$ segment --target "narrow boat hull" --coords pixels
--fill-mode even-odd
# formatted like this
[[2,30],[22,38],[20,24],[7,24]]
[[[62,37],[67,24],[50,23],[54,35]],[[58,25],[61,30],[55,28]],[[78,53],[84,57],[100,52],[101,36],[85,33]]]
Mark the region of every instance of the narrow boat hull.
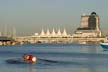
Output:
[[[34,64],[34,63],[22,60],[23,59],[10,59],[6,60],[6,63],[11,64]],[[38,58],[38,63],[58,63],[58,61],[50,60],[46,59],[42,59]],[[35,63],[37,63],[36,61]]]
[[30,64],[32,62],[28,62],[21,59],[10,59],[6,60],[6,63],[13,64]]

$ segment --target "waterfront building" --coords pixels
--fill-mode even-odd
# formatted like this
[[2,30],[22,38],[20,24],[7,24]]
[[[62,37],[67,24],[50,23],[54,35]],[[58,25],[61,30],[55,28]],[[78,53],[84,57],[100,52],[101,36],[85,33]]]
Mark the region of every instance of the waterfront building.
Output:
[[99,43],[105,40],[105,38],[102,38],[101,33],[100,25],[98,24],[100,24],[100,20],[98,15],[94,12],[93,12],[89,15],[85,15],[85,14],[81,16],[80,26],[78,27],[73,35],[68,34],[65,28],[64,29],[62,32],[61,29],[59,29],[55,31],[54,27],[50,32],[50,29],[45,29],[47,30],[42,29],[40,33],[33,33],[35,34],[29,37],[25,37],[21,39],[22,38],[18,38],[18,40],[20,43],[22,39],[23,42],[38,43],[73,43],[71,42],[76,43],[85,44],[90,43],[94,43],[92,44],[97,43]]
[[[47,29],[46,32],[43,28],[42,31],[39,33],[34,33],[34,35],[33,35],[28,38],[23,38],[22,37],[23,41],[33,43],[67,43],[72,42],[72,36],[71,35],[67,33],[66,29],[65,29],[62,31],[59,29],[55,31],[54,27],[50,32],[50,29]],[[22,39],[18,39],[19,41]]]
[[78,27],[73,35],[73,37],[101,37],[101,31],[99,23],[100,23],[99,20],[100,22],[99,16],[94,12],[92,12],[91,15],[85,15],[85,14],[81,16],[81,18],[80,27]]

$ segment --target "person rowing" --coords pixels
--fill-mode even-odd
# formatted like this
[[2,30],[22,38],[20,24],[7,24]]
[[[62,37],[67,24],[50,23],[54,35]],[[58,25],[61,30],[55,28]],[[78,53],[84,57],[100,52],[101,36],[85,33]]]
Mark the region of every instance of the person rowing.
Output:
[[53,63],[57,63],[58,61],[51,60],[38,58],[30,54],[24,54],[22,57],[24,61],[32,63],[36,63],[37,61],[38,60],[48,62]]
[[32,63],[36,63],[37,59],[36,57],[30,54],[24,54],[22,57],[24,61],[26,61]]
[[56,61],[47,59],[42,59],[34,56],[30,54],[24,54],[23,53],[22,58],[14,59],[10,59],[6,60],[7,63],[12,64],[20,64],[31,63],[32,64],[37,63],[37,61],[41,62],[50,63],[58,63],[60,61]]

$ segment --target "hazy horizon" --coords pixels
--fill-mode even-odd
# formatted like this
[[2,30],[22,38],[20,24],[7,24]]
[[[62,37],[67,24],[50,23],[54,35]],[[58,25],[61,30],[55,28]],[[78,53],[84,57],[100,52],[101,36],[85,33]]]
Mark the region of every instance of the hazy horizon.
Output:
[[42,28],[43,29],[47,30],[45,29],[49,28],[51,32],[53,28],[57,31],[60,27],[61,31],[65,28],[66,29],[68,33],[72,34],[76,29],[77,28],[79,27],[80,23],[80,19],[82,14],[84,13],[88,15],[92,13],[90,12],[95,12],[99,15],[100,19],[100,26],[103,32],[108,33],[107,31],[108,29],[107,23],[108,23],[108,13],[107,5],[108,1],[106,0],[72,0],[0,0],[0,32],[3,32],[5,28],[6,25],[8,30],[8,32],[11,28],[15,28],[16,30],[17,35],[30,35],[36,32],[40,33]]

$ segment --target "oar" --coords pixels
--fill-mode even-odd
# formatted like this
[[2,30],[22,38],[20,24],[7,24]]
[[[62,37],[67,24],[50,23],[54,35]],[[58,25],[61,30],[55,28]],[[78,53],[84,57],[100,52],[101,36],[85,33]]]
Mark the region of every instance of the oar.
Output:
[[37,59],[42,61],[54,63],[58,63],[58,61],[57,61],[46,59],[37,58]]

